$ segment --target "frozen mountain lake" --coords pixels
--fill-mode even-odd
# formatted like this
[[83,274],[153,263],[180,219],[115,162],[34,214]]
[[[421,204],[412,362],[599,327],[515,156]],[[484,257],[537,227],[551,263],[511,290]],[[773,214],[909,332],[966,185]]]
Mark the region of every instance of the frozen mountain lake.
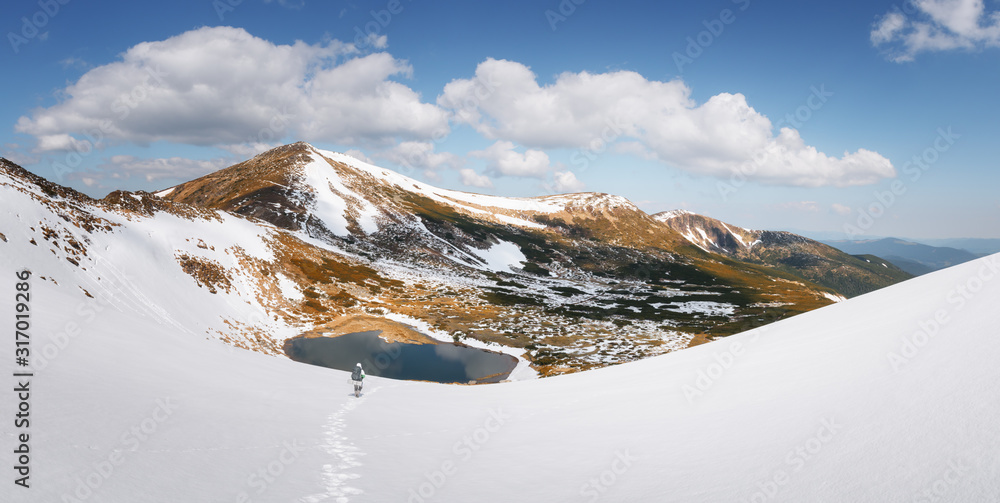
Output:
[[354,333],[333,337],[299,337],[289,340],[284,347],[288,356],[295,361],[340,370],[351,371],[358,362],[362,363],[366,374],[394,379],[429,381],[445,383],[466,383],[472,381],[480,383],[498,382],[507,378],[518,362],[513,356],[450,343],[416,344],[397,342],[388,342],[379,337],[381,330]]

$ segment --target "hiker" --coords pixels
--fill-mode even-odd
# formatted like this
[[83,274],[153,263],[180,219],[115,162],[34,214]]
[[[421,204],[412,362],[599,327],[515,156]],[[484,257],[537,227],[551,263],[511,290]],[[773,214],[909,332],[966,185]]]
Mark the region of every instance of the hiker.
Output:
[[362,382],[365,376],[361,363],[357,363],[351,375],[351,380],[353,381],[355,396],[359,398],[363,383]]

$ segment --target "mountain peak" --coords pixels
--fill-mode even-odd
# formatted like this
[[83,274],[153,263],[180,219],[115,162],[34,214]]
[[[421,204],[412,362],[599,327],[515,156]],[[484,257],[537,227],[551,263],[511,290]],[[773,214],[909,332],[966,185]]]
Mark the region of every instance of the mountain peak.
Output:
[[11,161],[0,156],[0,175],[5,176],[10,179],[38,189],[47,197],[59,197],[75,201],[95,202],[92,198],[71,188],[62,186],[47,180],[33,173]]

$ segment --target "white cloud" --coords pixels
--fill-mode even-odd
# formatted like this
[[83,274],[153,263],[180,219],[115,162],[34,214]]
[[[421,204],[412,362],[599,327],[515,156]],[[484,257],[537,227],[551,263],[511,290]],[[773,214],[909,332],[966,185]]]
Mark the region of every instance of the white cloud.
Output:
[[881,18],[870,33],[870,38],[873,44],[878,45],[892,40],[901,29],[905,26],[906,18],[901,12],[889,12]]
[[40,152],[57,151],[67,151],[76,150],[79,152],[89,152],[93,148],[86,140],[79,140],[67,134],[43,135],[37,138],[38,142],[36,148]]
[[140,176],[147,182],[165,179],[191,180],[213,172],[238,162],[231,158],[217,158],[209,160],[200,160],[177,157],[165,158],[140,158],[128,155],[117,155],[110,158],[110,162],[103,164],[98,168],[112,172]]
[[837,203],[832,203],[831,209],[836,213],[840,215],[847,215],[851,214],[852,210],[851,206],[844,205]]
[[384,49],[388,47],[388,42],[387,35],[378,35],[375,33],[369,33],[364,40],[364,44],[361,45],[364,47],[373,47],[379,49]]
[[39,137],[40,149],[63,146],[56,141],[61,134],[97,140],[102,144],[127,142],[141,144],[163,141],[195,145],[228,146],[247,144],[273,144],[287,137],[349,145],[425,139],[448,132],[448,114],[436,105],[421,102],[419,94],[394,79],[410,77],[413,67],[385,52],[359,56],[356,47],[336,40],[312,45],[299,41],[289,45],[275,44],[253,36],[239,28],[206,26],[161,41],[140,43],[123,53],[121,60],[91,69],[59,93],[66,97],[52,107],[38,108],[17,120],[16,131]]
[[141,158],[129,155],[115,155],[104,161],[93,170],[75,172],[66,176],[70,179],[81,180],[86,186],[97,188],[108,188],[102,182],[109,179],[117,181],[114,188],[120,188],[121,181],[131,179],[135,177],[147,182],[155,182],[159,180],[175,180],[188,181],[205,175],[239,162],[238,158],[215,158],[207,160],[190,159],[178,157],[164,158]]
[[550,161],[548,155],[540,150],[529,149],[522,153],[517,152],[513,143],[509,141],[498,141],[484,150],[470,152],[470,156],[483,158],[488,161],[488,169],[497,174],[507,176],[532,177],[543,178],[550,170]]
[[[534,73],[520,62],[489,59],[477,66],[475,78],[454,80],[446,86],[437,101],[440,106],[451,109],[454,122],[467,123],[486,137],[508,143],[515,142],[530,148],[575,148],[591,152],[602,152],[611,144],[614,150],[658,159],[662,162],[698,174],[727,177],[752,162],[752,170],[743,169],[748,178],[774,185],[846,186],[872,183],[883,178],[895,176],[895,170],[887,159],[875,152],[863,149],[837,157],[827,155],[804,143],[795,129],[783,128],[775,134],[771,121],[748,105],[743,94],[721,93],[698,105],[690,96],[691,90],[680,80],[665,82],[648,80],[635,72],[623,71],[595,74],[585,72],[560,74],[552,84],[540,85]],[[574,162],[587,159],[582,154]]]
[[491,180],[487,175],[478,173],[474,170],[470,168],[462,168],[459,172],[463,185],[480,188],[493,188],[493,184]]
[[581,181],[577,179],[574,173],[570,171],[558,171],[553,174],[553,183],[552,187],[556,192],[567,193],[582,192],[586,185]]
[[415,169],[421,169],[433,171],[448,168],[455,169],[461,165],[461,158],[449,152],[435,152],[435,147],[433,143],[429,142],[405,141],[398,144],[387,150],[374,154],[377,158],[385,159],[403,167],[408,170]]
[[983,0],[915,0],[907,4],[909,13],[896,8],[881,16],[873,26],[870,36],[873,46],[882,48],[889,59],[897,62],[912,61],[918,53],[958,49],[975,50],[1000,46],[1000,11],[986,12]]

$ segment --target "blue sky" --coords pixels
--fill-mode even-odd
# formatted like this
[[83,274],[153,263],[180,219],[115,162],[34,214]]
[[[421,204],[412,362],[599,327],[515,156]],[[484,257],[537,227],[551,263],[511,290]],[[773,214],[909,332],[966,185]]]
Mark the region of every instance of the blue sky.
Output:
[[1000,177],[994,157],[1000,132],[996,86],[1000,63],[1000,5],[969,0],[912,0],[908,2],[768,2],[749,0],[662,3],[586,0],[492,2],[209,0],[148,3],[44,1],[5,5],[0,153],[38,174],[98,197],[114,189],[149,190],[167,187],[239,161],[272,146],[298,140],[349,153],[442,187],[511,196],[534,196],[574,190],[623,194],[649,212],[683,208],[746,227],[836,233],[846,237],[891,236],[915,238],[1000,237]]

